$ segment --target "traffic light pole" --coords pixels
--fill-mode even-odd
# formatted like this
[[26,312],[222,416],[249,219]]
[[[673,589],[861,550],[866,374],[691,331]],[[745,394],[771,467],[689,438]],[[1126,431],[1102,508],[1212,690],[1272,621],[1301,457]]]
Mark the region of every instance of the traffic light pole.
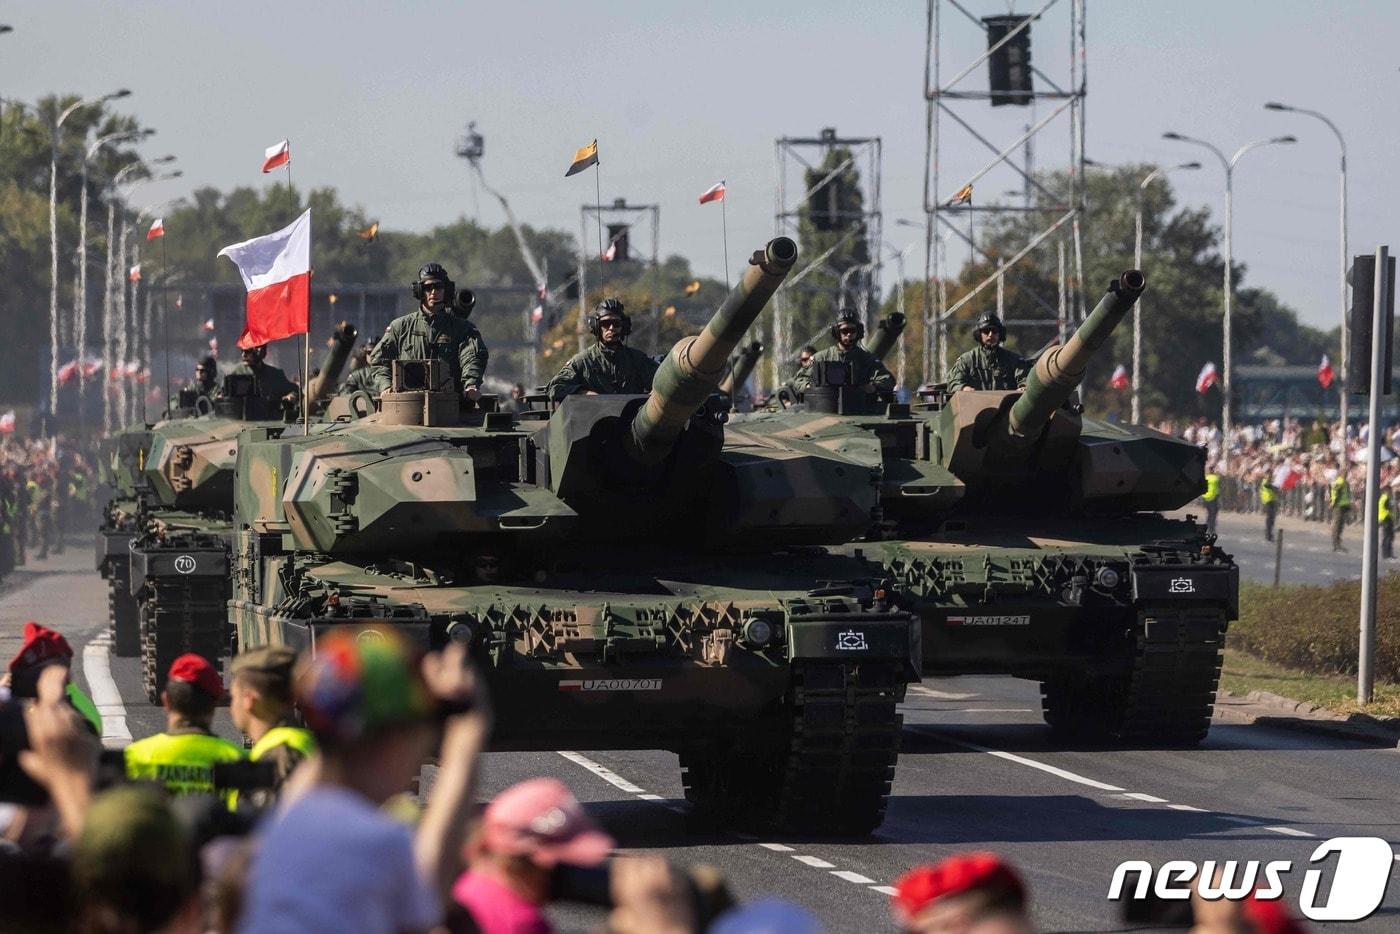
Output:
[[1391,305],[1388,292],[1391,286],[1389,247],[1381,244],[1375,252],[1375,273],[1373,295],[1366,479],[1363,522],[1362,581],[1357,691],[1359,704],[1371,703],[1374,683],[1373,666],[1377,601],[1377,542],[1381,423],[1380,418],[1381,400],[1386,384],[1384,368],[1387,362],[1391,328],[1386,318]]

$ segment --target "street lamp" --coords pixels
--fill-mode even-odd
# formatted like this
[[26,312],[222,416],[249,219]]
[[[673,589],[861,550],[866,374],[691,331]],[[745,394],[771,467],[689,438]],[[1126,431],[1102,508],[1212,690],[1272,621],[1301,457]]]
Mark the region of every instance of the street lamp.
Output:
[[[1135,232],[1134,268],[1141,270],[1143,263],[1142,255],[1145,200],[1147,186],[1157,178],[1176,170],[1199,170],[1202,166],[1200,162],[1193,161],[1172,166],[1157,167],[1141,180],[1138,191]],[[1130,421],[1134,424],[1140,424],[1140,375],[1141,353],[1141,299],[1133,305],[1133,318],[1131,410]]]
[[1204,147],[1218,158],[1225,173],[1225,237],[1223,319],[1222,384],[1222,438],[1220,461],[1222,466],[1228,466],[1231,429],[1232,353],[1232,318],[1233,284],[1232,250],[1233,173],[1243,155],[1256,148],[1276,144],[1291,144],[1297,141],[1293,135],[1268,138],[1247,143],[1241,147],[1228,159],[1220,149],[1207,141],[1173,132],[1165,132],[1162,138],[1190,143]]
[[128,96],[131,92],[126,88],[106,95],[82,100],[69,105],[50,125],[51,133],[51,170],[49,208],[51,261],[50,318],[50,361],[51,365],[49,411],[51,420],[57,416],[58,322],[58,252],[56,206],[57,160],[61,128],[66,119],[79,109]]
[[1340,301],[1340,380],[1343,388],[1339,394],[1339,413],[1345,435],[1348,419],[1348,395],[1346,389],[1350,362],[1348,285],[1347,272],[1349,264],[1347,223],[1348,205],[1346,167],[1347,162],[1345,141],[1336,125],[1324,115],[1316,111],[1291,106],[1276,102],[1269,102],[1264,105],[1267,110],[1297,113],[1316,118],[1326,124],[1336,137],[1340,147],[1340,169],[1339,173],[1340,205],[1339,225],[1340,229],[1339,293]]

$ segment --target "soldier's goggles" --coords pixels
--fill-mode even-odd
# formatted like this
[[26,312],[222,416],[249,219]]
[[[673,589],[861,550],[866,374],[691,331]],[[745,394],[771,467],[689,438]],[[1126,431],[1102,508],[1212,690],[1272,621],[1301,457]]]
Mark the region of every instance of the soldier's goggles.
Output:
[[838,328],[837,331],[838,335],[850,334],[854,334],[858,333],[858,328],[847,326]]
[[422,289],[425,293],[433,291],[445,291],[446,287],[445,283],[441,281],[426,281],[422,283]]

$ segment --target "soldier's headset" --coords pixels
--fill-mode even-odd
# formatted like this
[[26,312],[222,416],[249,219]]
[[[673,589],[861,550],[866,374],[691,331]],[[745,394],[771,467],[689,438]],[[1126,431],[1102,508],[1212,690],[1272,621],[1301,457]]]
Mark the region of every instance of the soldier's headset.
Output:
[[448,276],[444,267],[436,263],[429,263],[420,269],[418,278],[411,283],[412,296],[421,303],[425,297],[423,286],[424,281],[429,279],[441,281],[445,284],[444,304],[449,307],[453,306],[457,293],[455,282]]
[[865,326],[858,316],[850,313],[842,313],[830,327],[829,331],[833,341],[839,343],[839,329],[844,326],[849,325],[856,327],[856,341],[864,340],[865,334]]
[[630,318],[625,312],[623,303],[617,299],[610,298],[602,301],[587,317],[586,322],[588,328],[595,338],[601,339],[601,318],[606,317],[620,317],[622,322],[622,336],[625,340],[630,334],[632,326]]

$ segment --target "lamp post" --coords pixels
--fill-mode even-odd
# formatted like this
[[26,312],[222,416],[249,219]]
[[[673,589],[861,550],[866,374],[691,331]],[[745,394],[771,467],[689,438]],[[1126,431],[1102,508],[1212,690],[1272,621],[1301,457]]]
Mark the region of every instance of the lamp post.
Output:
[[51,258],[50,319],[50,387],[49,408],[50,418],[56,418],[57,413],[58,323],[58,256],[56,208],[57,162],[61,127],[68,117],[81,108],[128,96],[131,92],[125,88],[106,95],[78,101],[64,109],[50,124],[51,136],[51,163],[49,209]]
[[1220,149],[1207,141],[1173,132],[1165,132],[1162,138],[1195,144],[1206,148],[1219,159],[1225,174],[1225,234],[1222,373],[1221,391],[1223,395],[1220,460],[1221,466],[1228,466],[1232,422],[1231,418],[1232,368],[1232,330],[1233,277],[1232,256],[1233,249],[1232,226],[1233,200],[1233,174],[1240,160],[1248,151],[1267,145],[1296,143],[1296,138],[1290,135],[1254,141],[1242,146],[1228,159]]
[[1336,125],[1320,112],[1291,106],[1276,102],[1270,102],[1263,105],[1269,110],[1297,113],[1316,118],[1326,124],[1336,137],[1340,148],[1339,192],[1339,206],[1340,250],[1339,255],[1340,353],[1339,357],[1341,390],[1339,394],[1339,414],[1343,429],[1344,437],[1348,419],[1348,395],[1346,388],[1350,364],[1349,329],[1348,315],[1349,309],[1347,272],[1349,263],[1348,248],[1348,227],[1347,162],[1345,141]]
[[[1134,267],[1141,270],[1143,262],[1142,255],[1143,247],[1145,198],[1148,185],[1157,178],[1176,170],[1198,170],[1202,167],[1200,162],[1193,161],[1172,166],[1158,167],[1142,179],[1139,186],[1136,211]],[[1140,423],[1141,328],[1141,299],[1134,304],[1133,316],[1131,410],[1130,421],[1135,424]]]

